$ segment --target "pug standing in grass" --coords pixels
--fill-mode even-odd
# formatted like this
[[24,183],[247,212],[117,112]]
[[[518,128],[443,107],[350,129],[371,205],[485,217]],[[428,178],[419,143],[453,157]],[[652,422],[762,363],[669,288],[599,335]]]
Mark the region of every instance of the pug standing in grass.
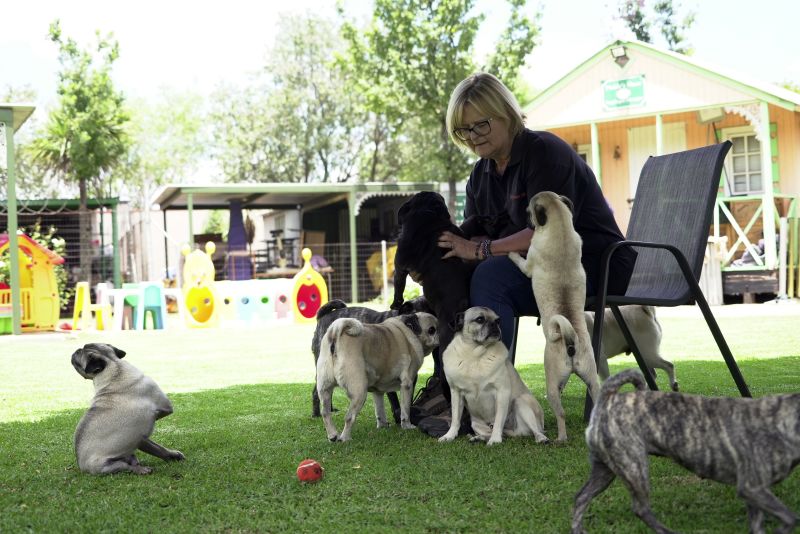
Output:
[[488,445],[500,443],[503,436],[522,436],[533,435],[537,442],[547,442],[543,430],[543,410],[524,383],[508,357],[508,351],[500,339],[499,316],[487,307],[473,307],[457,315],[454,339],[444,352],[443,359],[445,372],[449,378],[452,416],[450,430],[438,440],[444,442],[453,441],[458,435],[462,412],[465,402],[471,416],[471,423],[476,439],[486,441]]
[[[591,471],[587,482],[576,495],[571,527],[572,534],[583,534],[583,517],[592,499],[604,491],[618,476],[631,494],[634,513],[654,531],[660,533],[673,532],[657,520],[650,506],[649,455],[668,457],[701,477],[736,486],[736,494],[746,502],[750,533],[764,533],[763,518],[767,513],[781,522],[775,532],[786,533],[794,531],[798,517],[770,491],[770,487],[784,480],[800,461],[800,393],[750,398],[709,397],[648,390],[641,371],[630,369],[612,376],[604,383],[586,431]],[[627,383],[633,384],[636,390],[631,392],[619,392],[620,387]]]
[[532,286],[546,340],[544,359],[547,397],[557,419],[559,442],[567,439],[565,415],[560,396],[571,374],[575,373],[588,385],[592,399],[597,399],[600,387],[595,361],[583,311],[586,298],[586,276],[581,262],[582,240],[573,227],[572,204],[568,198],[549,191],[537,193],[530,202],[528,211],[535,228],[526,260],[514,252],[509,253],[509,258],[527,275],[532,278]]
[[[368,391],[373,394],[377,424],[379,428],[388,427],[383,400],[383,393],[400,390],[401,428],[406,429],[415,429],[409,418],[412,390],[424,358],[440,343],[436,317],[429,313],[419,312],[390,318],[379,324],[365,324],[353,318],[341,318],[334,321],[325,334],[317,366],[317,388],[321,404],[322,416],[328,439],[332,441],[349,441],[356,417],[363,407]],[[337,385],[345,390],[350,402],[345,418],[344,427],[340,435],[331,418],[331,398],[334,389]]]
[[109,344],[90,343],[74,352],[71,359],[72,365],[80,375],[94,381],[95,393],[90,408],[80,421],[75,432],[74,443],[79,470],[92,474],[110,474],[120,472],[130,472],[144,475],[152,472],[152,468],[140,465],[134,453],[137,449],[165,460],[182,460],[186,457],[181,452],[168,449],[149,439],[154,429],[155,421],[172,413],[173,409],[170,401],[156,383],[133,366],[121,359],[127,353]]

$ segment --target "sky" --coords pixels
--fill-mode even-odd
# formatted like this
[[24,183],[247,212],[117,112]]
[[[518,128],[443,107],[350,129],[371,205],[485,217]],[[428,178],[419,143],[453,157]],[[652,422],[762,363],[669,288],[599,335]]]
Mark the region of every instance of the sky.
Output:
[[[0,32],[0,94],[8,87],[32,87],[37,93],[36,107],[46,109],[56,103],[57,47],[46,38],[50,22],[60,18],[63,35],[76,39],[85,49],[95,43],[95,31],[112,32],[120,45],[120,58],[114,65],[114,79],[127,96],[144,98],[158,94],[161,88],[196,91],[207,95],[221,83],[246,83],[252,73],[262,68],[278,30],[278,15],[309,12],[335,17],[335,0],[294,0],[290,2],[229,0],[215,3],[179,0],[116,0],[5,0],[0,12],[3,28]],[[796,36],[800,10],[799,0],[763,0],[757,4],[716,0],[677,0],[682,10],[694,10],[697,18],[688,35],[698,61],[750,79],[776,83],[787,81],[800,85],[800,39]],[[529,0],[530,6],[542,6],[540,41],[523,70],[531,86],[539,90],[547,87],[620,36],[621,26],[612,22],[617,0],[535,0]],[[489,53],[509,11],[502,0],[477,0],[476,9],[487,16],[476,45],[478,57]],[[371,13],[372,0],[342,0],[347,17],[366,21]]]

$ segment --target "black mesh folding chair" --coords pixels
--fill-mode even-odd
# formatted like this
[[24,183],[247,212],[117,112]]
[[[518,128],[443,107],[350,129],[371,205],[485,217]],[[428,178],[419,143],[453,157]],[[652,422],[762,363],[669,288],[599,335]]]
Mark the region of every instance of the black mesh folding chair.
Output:
[[[595,311],[592,345],[597,360],[602,339],[602,326],[606,306],[610,307],[651,389],[658,389],[654,378],[644,362],[634,339],[619,310],[619,306],[633,304],[659,306],[675,306],[696,302],[702,313],[741,395],[745,397],[751,396],[746,383],[698,284],[700,275],[724,159],[731,146],[729,141],[712,146],[649,158],[643,167],[638,184],[626,240],[611,245],[603,255],[597,297],[587,300],[587,308]],[[608,265],[613,254],[623,246],[632,246],[638,254],[631,280],[625,295],[608,295]],[[587,395],[587,415],[592,407]],[[512,351],[517,345],[515,333]]]

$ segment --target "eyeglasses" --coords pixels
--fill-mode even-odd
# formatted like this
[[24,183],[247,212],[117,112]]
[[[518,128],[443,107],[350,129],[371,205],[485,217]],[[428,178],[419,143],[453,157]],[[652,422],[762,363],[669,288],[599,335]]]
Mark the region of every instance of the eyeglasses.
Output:
[[491,131],[491,125],[492,117],[476,123],[471,127],[461,127],[453,129],[453,134],[463,141],[468,141],[472,132],[479,136],[483,136],[488,135]]

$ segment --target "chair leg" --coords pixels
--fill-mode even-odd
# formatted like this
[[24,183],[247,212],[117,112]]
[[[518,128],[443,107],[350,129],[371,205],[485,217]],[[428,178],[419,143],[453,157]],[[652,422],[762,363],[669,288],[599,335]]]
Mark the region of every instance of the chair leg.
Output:
[[750,397],[752,396],[746,383],[725,339],[699,287],[695,281],[696,291],[693,289],[695,300],[700,309],[731,374],[738,389],[742,397]]
[[643,359],[640,351],[631,332],[630,331],[620,311],[618,306],[611,306],[612,312],[634,356],[639,367],[643,373],[646,381],[650,389],[657,392],[658,388],[655,379],[652,375],[651,371]]
[[515,354],[518,336],[519,326],[519,317],[515,317],[514,322],[514,328],[512,340],[511,345],[509,348],[509,357],[513,366],[515,362]]

